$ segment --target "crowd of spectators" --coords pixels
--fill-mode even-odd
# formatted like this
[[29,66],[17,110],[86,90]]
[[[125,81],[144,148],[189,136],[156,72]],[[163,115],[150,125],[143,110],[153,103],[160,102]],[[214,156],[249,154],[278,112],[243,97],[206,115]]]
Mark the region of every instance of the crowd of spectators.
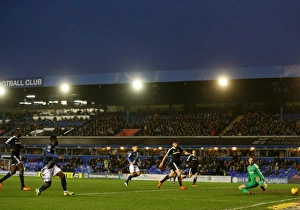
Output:
[[[58,126],[58,122],[56,117],[54,117],[50,120],[40,115],[35,121],[32,116],[32,113],[28,113],[24,116],[19,116],[19,120],[12,120],[0,128],[3,130],[10,131],[17,127],[21,127],[25,135],[30,135],[35,130],[42,130],[46,128],[54,128],[50,131],[58,135],[81,136],[112,136],[116,135],[124,129],[137,129],[140,131],[135,135],[144,136],[211,136],[218,135],[234,119],[234,115],[230,109],[224,109],[216,111],[206,108],[206,109],[181,112],[152,111],[150,112],[138,112],[129,114],[122,112],[102,112],[98,111],[94,113],[87,119],[78,118],[76,115],[72,116],[71,114],[69,119],[60,119],[60,120],[76,122],[81,120],[82,124],[67,124],[63,126]],[[51,135],[51,133],[44,132],[38,135]]]
[[[118,158],[114,157],[106,157],[101,159],[100,157],[94,158],[96,157],[91,158],[87,161],[87,165],[89,165],[94,173],[129,173],[128,163],[126,157],[120,156]],[[155,164],[155,160],[152,158],[142,158],[144,159],[139,159],[137,163],[140,169],[145,173],[147,173],[147,169],[151,167],[151,166]]]
[[[10,135],[12,130],[17,127],[22,128],[24,135],[50,135],[54,133],[58,135],[75,136],[116,136],[124,129],[137,129],[136,136],[238,136],[270,136],[281,135],[288,136],[300,134],[300,115],[297,106],[292,106],[286,109],[286,114],[276,112],[260,111],[252,111],[242,114],[233,106],[224,107],[194,108],[190,110],[180,111],[141,111],[129,113],[121,111],[117,112],[100,112],[99,110],[70,112],[65,113],[64,117],[55,113],[50,113],[51,118],[44,113],[28,112],[21,114],[12,115],[9,122],[1,125],[0,130],[6,131],[6,135]],[[34,130],[40,130],[44,132],[36,134],[32,134]]]
[[249,112],[243,116],[241,120],[234,122],[232,126],[226,131],[224,135],[229,136],[272,136],[277,135],[275,136],[289,135],[287,136],[294,135],[300,135],[300,116],[296,115],[288,115],[294,118],[287,118],[281,120],[279,114],[258,113]]
[[63,171],[68,172],[75,172],[74,169],[84,164],[82,159],[77,156],[73,158],[71,155],[69,158],[64,161],[66,163],[61,166]]
[[[34,130],[45,130],[45,128],[53,128],[52,132],[58,135],[83,136],[113,136],[118,134],[123,129],[138,129],[137,136],[217,136],[221,135],[230,136],[289,136],[300,135],[300,106],[293,106],[286,109],[286,114],[275,112],[259,111],[252,111],[242,114],[232,107],[208,108],[198,108],[190,110],[180,111],[141,111],[132,113],[118,112],[100,112],[99,110],[90,112],[81,111],[64,113],[70,116],[62,118],[58,113],[49,113],[53,118],[46,117],[48,113],[32,112],[10,115],[10,122],[2,124],[0,130],[5,130],[7,135],[11,135],[10,131],[17,127],[22,128],[23,134],[28,135]],[[125,157],[108,157],[104,158],[92,157],[86,163],[79,157],[71,157],[63,162],[61,166],[65,172],[74,172],[79,168],[90,167],[90,172],[97,173],[128,173],[128,165]],[[205,175],[227,175],[239,173],[246,173],[246,168],[248,164],[247,157],[232,156],[232,158],[226,159],[213,156],[200,157],[200,174]],[[290,160],[279,158],[270,161],[260,158],[255,161],[263,171],[266,176],[279,175],[291,170],[297,175],[300,168],[300,164],[295,160]],[[149,173],[149,168],[159,165],[159,158],[143,158],[138,161],[139,166],[143,173]],[[34,159],[30,158],[22,160],[29,163],[40,162],[42,159]],[[62,121],[71,122],[66,124],[66,126],[58,126],[58,122]],[[182,161],[182,170],[186,170],[185,164],[185,160]],[[45,131],[41,135],[51,135],[51,133]],[[88,118],[78,117],[80,115],[88,115]],[[72,124],[72,122],[82,122],[82,124]],[[40,116],[34,119],[33,116]]]
[[[95,114],[95,112],[90,112],[82,110],[74,111],[66,111],[65,113],[47,112],[43,112],[39,110],[34,110],[21,113],[7,113],[7,118],[9,119],[7,123],[1,123],[0,130],[6,131],[1,134],[11,135],[13,129],[17,127],[22,129],[23,134],[28,136],[33,135],[50,135],[54,133],[57,135],[65,135],[66,132],[73,129],[77,126],[76,123],[81,122],[82,124],[86,122],[90,116]],[[37,130],[41,130],[42,132],[36,134],[32,132]],[[46,129],[50,127],[52,129]]]
[[158,113],[156,113],[147,117],[145,123],[142,124],[140,128],[141,130],[137,135],[144,136],[214,136],[218,134],[225,129],[229,122],[233,120],[233,116],[231,112],[197,112],[187,113],[179,112],[175,112],[167,115],[161,115]]
[[[84,161],[78,156],[70,157],[60,162],[60,167],[66,172],[70,172],[75,173],[79,172],[100,173],[129,173],[128,165],[126,157],[121,156],[117,157],[113,156],[101,157],[92,157],[86,161]],[[212,155],[208,156],[199,157],[199,173],[202,175],[216,175],[223,176],[230,175],[235,176],[239,174],[244,176],[247,175],[248,157],[235,156],[228,158],[222,158]],[[257,158],[255,159],[255,163],[259,166],[261,170],[266,177],[300,177],[300,163],[295,159],[287,159],[276,157],[271,159]],[[142,173],[169,173],[167,165],[164,172],[158,171],[158,166],[160,162],[160,158],[146,157],[138,160],[138,165]],[[42,169],[37,167],[31,168],[30,165],[36,165],[36,163],[41,163],[41,159],[38,158],[34,160],[30,157],[23,160],[28,168],[28,170],[34,170],[36,171]],[[186,159],[182,159],[181,170],[185,171],[188,170]],[[5,171],[4,165],[1,163],[1,169]],[[150,170],[154,168],[155,170]]]

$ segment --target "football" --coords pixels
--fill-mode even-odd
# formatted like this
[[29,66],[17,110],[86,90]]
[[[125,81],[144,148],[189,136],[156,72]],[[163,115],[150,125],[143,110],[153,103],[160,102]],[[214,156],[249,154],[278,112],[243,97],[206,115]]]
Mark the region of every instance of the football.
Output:
[[291,189],[291,192],[293,195],[298,194],[298,188],[294,187]]

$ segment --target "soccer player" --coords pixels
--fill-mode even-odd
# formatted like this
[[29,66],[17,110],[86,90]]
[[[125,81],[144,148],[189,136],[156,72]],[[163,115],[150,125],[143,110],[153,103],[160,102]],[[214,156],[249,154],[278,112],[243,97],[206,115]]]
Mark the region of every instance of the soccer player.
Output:
[[246,194],[250,195],[254,195],[255,193],[248,191],[248,189],[258,187],[256,186],[260,186],[263,191],[265,191],[268,185],[265,183],[265,179],[259,168],[257,164],[254,163],[254,158],[252,157],[250,157],[248,161],[249,163],[248,168],[247,166],[248,178],[247,183],[245,183],[239,186],[239,190]]
[[50,187],[52,183],[52,177],[55,176],[59,176],[61,180],[61,185],[63,189],[63,192],[64,196],[73,195],[74,195],[74,192],[71,192],[67,190],[67,186],[65,174],[62,172],[61,168],[56,165],[56,160],[59,159],[64,159],[64,157],[62,156],[58,156],[54,154],[55,150],[55,146],[57,146],[59,141],[57,136],[55,135],[51,135],[50,138],[50,142],[44,149],[43,159],[43,163],[44,167],[42,169],[42,180],[43,178],[45,184],[43,185],[38,189],[36,189],[36,195],[40,195],[43,191]]
[[11,137],[4,143],[6,147],[10,149],[11,155],[11,171],[6,174],[1,180],[0,178],[0,189],[2,189],[2,182],[9,178],[13,175],[15,174],[17,169],[19,170],[19,176],[21,184],[21,190],[28,191],[30,190],[30,188],[25,186],[24,181],[24,167],[21,161],[20,157],[20,153],[22,149],[26,148],[26,144],[22,145],[21,142],[21,137],[22,133],[20,128],[16,128],[14,132],[14,136]]
[[194,177],[192,185],[194,187],[196,186],[196,182],[198,177],[199,168],[198,166],[199,164],[198,159],[198,155],[196,154],[196,150],[194,150],[196,149],[192,150],[192,154],[189,155],[187,159],[187,162],[189,166],[188,176],[189,178],[193,176],[194,174]]
[[129,166],[130,175],[128,177],[124,184],[127,186],[128,186],[129,182],[131,179],[140,175],[140,170],[137,164],[138,160],[138,146],[134,146],[133,145],[132,150],[128,155],[127,159],[130,165]]
[[158,181],[158,188],[160,188],[163,183],[164,182],[169,179],[176,173],[177,173],[177,176],[178,182],[180,186],[180,190],[185,190],[186,188],[186,187],[182,185],[182,181],[180,167],[181,162],[180,157],[181,154],[190,155],[190,154],[181,147],[179,145],[177,141],[175,140],[173,141],[172,142],[172,149],[171,147],[163,158],[159,166],[161,169],[163,166],[165,161],[169,155],[171,155],[171,159],[169,163],[170,171],[170,173],[164,177],[161,181]]

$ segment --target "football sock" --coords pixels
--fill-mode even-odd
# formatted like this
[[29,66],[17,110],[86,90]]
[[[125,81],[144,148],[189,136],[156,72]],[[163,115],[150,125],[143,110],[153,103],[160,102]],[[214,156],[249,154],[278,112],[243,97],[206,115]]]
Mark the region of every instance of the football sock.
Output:
[[132,178],[132,177],[133,176],[129,175],[126,181],[127,184]]
[[198,178],[194,178],[193,181],[193,185],[196,183],[197,179]]
[[64,191],[67,191],[67,186],[66,179],[65,175],[62,179],[61,177],[61,185]]
[[240,189],[243,193],[248,194],[249,192],[246,188],[242,188]]
[[47,187],[46,184],[45,184],[43,185],[39,188],[40,193],[41,192],[45,190],[51,186]]
[[10,172],[9,172],[1,179],[0,180],[1,183],[7,179],[11,176],[12,176]]
[[161,179],[161,182],[165,182],[166,180],[170,179],[169,175],[166,175],[163,179],[162,181]]
[[181,188],[182,184],[182,180],[180,176],[178,176],[178,182]]
[[23,173],[20,172],[19,175],[20,180],[21,184],[22,189],[25,185],[24,182],[24,177]]

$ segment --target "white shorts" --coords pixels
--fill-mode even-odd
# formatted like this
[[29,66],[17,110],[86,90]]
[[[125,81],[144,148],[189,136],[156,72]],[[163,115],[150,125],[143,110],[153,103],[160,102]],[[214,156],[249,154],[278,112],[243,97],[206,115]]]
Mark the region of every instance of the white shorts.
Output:
[[132,173],[140,171],[139,167],[136,165],[130,165],[129,168],[130,173]]
[[53,176],[54,176],[61,171],[62,171],[60,167],[59,169],[59,167],[55,165],[54,167],[50,169],[44,168],[43,168],[41,172],[42,178],[45,181],[43,182],[47,182],[51,181]]

